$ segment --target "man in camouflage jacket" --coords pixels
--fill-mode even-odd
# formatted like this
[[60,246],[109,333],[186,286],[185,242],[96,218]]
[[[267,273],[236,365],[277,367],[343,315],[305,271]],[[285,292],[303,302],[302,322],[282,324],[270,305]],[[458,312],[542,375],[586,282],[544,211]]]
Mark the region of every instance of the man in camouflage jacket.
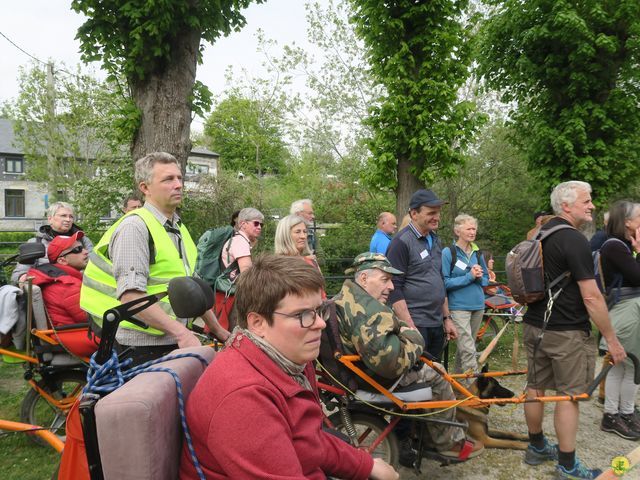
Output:
[[[399,385],[404,386],[419,382],[427,383],[431,387],[434,400],[455,399],[451,385],[432,369],[423,363],[416,365],[424,349],[424,341],[421,334],[415,329],[399,319],[385,303],[390,292],[393,288],[392,275],[403,273],[392,267],[385,255],[367,252],[357,256],[352,267],[344,273],[355,273],[355,281],[346,280],[341,290],[334,299],[339,323],[339,327],[345,353],[360,355],[366,372],[384,386],[389,387],[397,382],[400,377]],[[440,452],[449,451],[466,438],[462,428],[436,423],[427,423],[425,439],[426,445]],[[455,409],[451,408],[436,416],[448,420],[455,421]]]

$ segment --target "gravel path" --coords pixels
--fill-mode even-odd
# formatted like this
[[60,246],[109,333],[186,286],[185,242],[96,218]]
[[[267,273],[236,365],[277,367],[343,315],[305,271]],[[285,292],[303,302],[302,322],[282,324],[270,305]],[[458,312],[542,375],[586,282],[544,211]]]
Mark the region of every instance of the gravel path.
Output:
[[[505,480],[515,479],[522,480],[541,480],[554,478],[555,464],[551,462],[535,467],[523,463],[524,452],[515,450],[486,449],[482,455],[462,464],[443,467],[431,460],[422,460],[422,475],[416,475],[413,470],[400,467],[400,479],[413,480],[421,479],[438,480],[442,479]],[[613,434],[602,432],[599,427],[602,416],[602,409],[595,400],[580,402],[580,427],[577,440],[577,455],[591,468],[609,468],[614,457],[626,454],[637,447],[640,443],[623,439]],[[517,406],[492,407],[490,414],[492,428],[527,433],[522,404]],[[544,432],[552,441],[556,441],[553,426],[553,403],[547,403],[545,407]],[[500,383],[517,392],[523,391],[524,377],[501,378]],[[621,478],[628,479],[640,479],[640,466],[637,466]]]

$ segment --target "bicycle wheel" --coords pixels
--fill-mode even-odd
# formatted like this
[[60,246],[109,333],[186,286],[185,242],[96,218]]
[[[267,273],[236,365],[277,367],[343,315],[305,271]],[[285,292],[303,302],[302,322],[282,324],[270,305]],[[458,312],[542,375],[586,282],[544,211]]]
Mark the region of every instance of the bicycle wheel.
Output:
[[[21,406],[21,422],[49,429],[63,439],[65,435],[66,412],[50,403],[34,389],[30,389],[23,400]],[[39,387],[47,391],[52,397],[58,401],[72,402],[81,392],[86,382],[86,374],[77,370],[67,370],[53,373],[48,378],[47,382],[43,379],[38,382]],[[31,440],[40,445],[48,445],[36,435],[30,434]]]
[[479,353],[486,348],[493,338],[497,335],[500,330],[494,318],[490,318],[483,333],[480,336],[480,331],[476,341],[476,349]]
[[[388,425],[387,421],[382,417],[364,413],[351,413],[352,422],[355,428],[358,441],[357,447],[361,449],[367,449],[380,435]],[[393,431],[384,438],[372,453],[373,458],[381,458],[388,463],[392,465],[397,465],[399,457],[399,449],[397,437]],[[330,415],[329,419],[337,430],[346,435],[348,435],[339,412]]]

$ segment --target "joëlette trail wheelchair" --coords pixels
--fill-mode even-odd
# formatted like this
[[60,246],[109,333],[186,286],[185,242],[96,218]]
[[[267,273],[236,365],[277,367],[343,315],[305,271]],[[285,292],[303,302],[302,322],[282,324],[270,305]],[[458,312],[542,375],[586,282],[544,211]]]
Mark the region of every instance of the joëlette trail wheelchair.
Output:
[[[88,359],[77,357],[70,353],[58,339],[59,332],[88,332],[88,324],[79,324],[53,329],[43,301],[41,289],[28,279],[19,292],[18,301],[24,313],[24,325],[21,320],[14,327],[14,344],[21,349],[0,348],[0,354],[25,363],[24,378],[31,388],[27,392],[21,404],[20,423],[0,420],[0,430],[27,431],[31,439],[40,445],[49,444],[61,452],[65,433],[65,425],[67,413],[80,394],[86,382],[86,374],[88,367]],[[29,243],[21,246],[17,259],[22,263],[31,264],[45,255],[44,245],[37,243]]]
[[[452,387],[458,398],[454,400],[433,400],[431,389],[424,385],[412,385],[411,389],[397,389],[390,391],[362,370],[362,363],[358,355],[344,354],[336,317],[325,318],[327,325],[323,333],[320,356],[317,365],[318,383],[321,399],[328,413],[324,423],[330,428],[334,428],[346,435],[354,446],[365,449],[374,456],[378,456],[396,466],[399,458],[399,441],[393,429],[402,418],[409,418],[418,423],[418,428],[424,428],[425,422],[434,421],[460,426],[466,425],[433,418],[433,414],[440,410],[458,407],[482,408],[487,406],[538,402],[579,401],[589,400],[593,392],[605,377],[612,365],[605,366],[582,394],[571,395],[542,396],[528,399],[524,393],[507,398],[483,398],[474,394],[457,380],[473,378],[494,378],[527,374],[526,370],[454,374],[450,374],[424,355],[420,360],[438,372]],[[447,463],[430,452],[420,443],[418,447],[418,457],[413,467],[419,472],[421,458],[432,458]],[[628,354],[635,367],[635,383],[640,385],[640,362],[634,355]]]

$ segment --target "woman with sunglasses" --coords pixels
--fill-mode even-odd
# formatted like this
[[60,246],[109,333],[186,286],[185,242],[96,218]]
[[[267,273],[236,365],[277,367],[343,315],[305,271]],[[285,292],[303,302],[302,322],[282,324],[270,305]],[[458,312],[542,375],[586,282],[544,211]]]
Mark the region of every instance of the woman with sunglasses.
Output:
[[[235,232],[222,248],[221,259],[225,269],[232,267],[229,273],[229,280],[233,285],[240,274],[248,269],[252,266],[251,249],[255,246],[262,231],[264,216],[260,211],[254,208],[243,208],[238,214],[236,222],[237,227]],[[234,301],[234,296],[217,291],[216,294],[216,301],[215,312],[221,325],[225,327],[232,326],[232,322],[230,316]]]
[[186,441],[183,447],[180,469],[180,479],[255,479],[324,480],[329,476],[344,479],[397,479],[398,475],[393,468],[380,459],[372,459],[371,455],[324,431],[322,427],[322,410],[319,402],[313,363],[319,353],[325,306],[320,295],[325,282],[319,271],[293,257],[268,255],[260,258],[238,279],[236,307],[239,324],[227,341],[226,348],[218,354],[199,380],[187,402],[186,417],[198,466],[194,465]]

